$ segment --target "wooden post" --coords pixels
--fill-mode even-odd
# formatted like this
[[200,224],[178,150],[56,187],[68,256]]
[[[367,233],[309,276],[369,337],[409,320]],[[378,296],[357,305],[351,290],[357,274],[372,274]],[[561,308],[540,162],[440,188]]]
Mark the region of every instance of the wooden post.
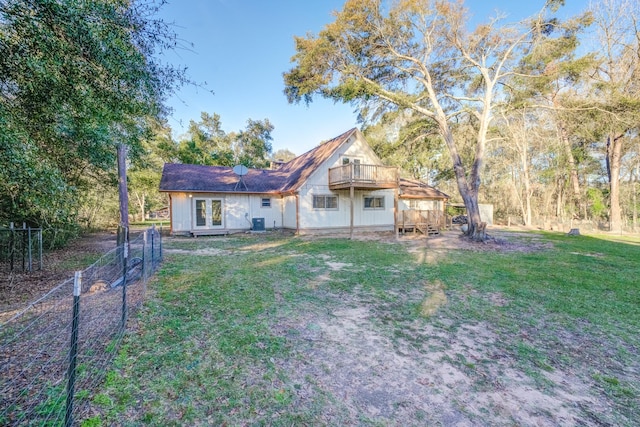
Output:
[[354,219],[354,188],[353,183],[352,181],[350,188],[350,239],[354,238],[353,237]]
[[402,213],[402,222],[403,234],[404,236],[405,232],[406,226],[405,227],[406,219],[406,211],[403,210]]
[[128,215],[129,212],[128,207],[127,177],[126,172],[126,145],[119,143],[117,149],[118,177],[119,192],[120,220],[121,230],[128,234],[119,241],[128,243],[129,220]]
[[398,225],[397,221],[399,204],[398,202],[399,192],[398,188],[397,186],[394,190],[394,225],[396,241],[399,237],[399,234]]

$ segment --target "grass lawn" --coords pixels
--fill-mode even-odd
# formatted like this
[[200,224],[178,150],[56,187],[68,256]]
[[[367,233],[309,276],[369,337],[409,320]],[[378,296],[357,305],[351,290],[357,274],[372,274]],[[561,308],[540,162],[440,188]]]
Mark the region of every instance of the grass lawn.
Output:
[[[136,318],[103,389],[93,397],[92,415],[82,425],[403,425],[635,425],[640,419],[640,238],[503,232],[503,245],[459,245],[455,234],[431,239],[359,240],[261,235],[165,240],[166,260],[150,288],[148,301]],[[441,245],[447,238],[454,245]]]

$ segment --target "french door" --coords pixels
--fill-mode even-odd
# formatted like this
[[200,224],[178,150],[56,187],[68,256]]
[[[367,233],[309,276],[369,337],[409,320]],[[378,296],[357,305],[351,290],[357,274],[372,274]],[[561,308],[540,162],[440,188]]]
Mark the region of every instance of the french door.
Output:
[[223,205],[221,199],[195,198],[193,200],[193,224],[195,229],[223,228]]

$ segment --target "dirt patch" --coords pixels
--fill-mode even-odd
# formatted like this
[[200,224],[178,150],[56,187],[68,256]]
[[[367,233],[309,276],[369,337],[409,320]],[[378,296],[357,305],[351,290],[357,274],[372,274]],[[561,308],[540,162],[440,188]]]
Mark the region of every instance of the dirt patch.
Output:
[[[437,324],[404,325],[401,337],[382,329],[376,312],[364,302],[350,300],[342,307],[326,314],[308,313],[295,324],[288,324],[285,329],[300,331],[292,339],[297,354],[280,365],[294,384],[314,384],[298,396],[304,402],[320,399],[323,394],[333,396],[339,401],[334,411],[346,413],[339,420],[348,424],[352,421],[398,426],[413,425],[444,425],[469,426],[484,425],[489,418],[493,425],[569,426],[586,425],[574,409],[587,406],[596,412],[606,410],[604,404],[590,395],[588,386],[571,372],[556,370],[549,374],[549,390],[541,390],[530,377],[519,369],[514,359],[501,348],[498,335],[485,323],[450,328]],[[326,423],[336,423],[336,414],[327,414]]]
[[436,281],[433,283],[429,283],[425,285],[425,289],[429,295],[421,302],[420,312],[422,316],[427,317],[431,317],[437,312],[439,308],[447,303],[447,297],[444,291],[444,287],[440,281]]
[[[524,253],[550,249],[552,245],[534,233],[516,232],[499,228],[492,228],[487,230],[489,238],[482,242],[476,242],[467,238],[458,230],[442,230],[439,235],[426,236],[420,233],[396,234],[392,232],[378,232],[354,233],[353,240],[361,241],[373,241],[390,244],[399,243],[408,246],[412,252],[418,252],[422,249],[427,249],[435,251],[444,250],[458,250],[504,252],[520,252]],[[322,238],[344,238],[345,234],[322,234]],[[307,239],[318,238],[313,236],[302,236]]]
[[231,253],[230,251],[222,249],[216,248],[205,248],[201,249],[190,250],[186,249],[164,249],[165,254],[177,254],[199,256],[214,256],[227,255]]

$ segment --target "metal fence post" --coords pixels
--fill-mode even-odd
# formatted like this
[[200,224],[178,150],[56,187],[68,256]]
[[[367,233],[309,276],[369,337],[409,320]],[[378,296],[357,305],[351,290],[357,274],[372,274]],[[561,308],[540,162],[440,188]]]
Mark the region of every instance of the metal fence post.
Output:
[[28,230],[28,271],[32,273],[32,238],[31,227],[29,227]]
[[154,247],[155,229],[155,223],[151,228],[151,244],[152,264],[155,265]]
[[12,222],[11,221],[10,226],[9,244],[10,264],[10,271],[14,271],[14,260],[15,244],[14,227],[14,223]]
[[73,410],[74,392],[76,376],[77,348],[78,344],[79,312],[79,307],[81,287],[82,275],[82,271],[76,271],[74,279],[73,302],[73,315],[72,322],[71,339],[69,355],[69,363],[67,376],[68,378],[66,400],[65,423],[65,427],[71,427],[73,423]]
[[39,258],[39,270],[42,270],[43,266],[43,243],[42,228],[39,228],[38,232]]
[[147,284],[146,283],[147,275],[147,268],[146,263],[148,262],[148,258],[146,254],[148,231],[146,228],[143,233],[143,237],[142,258],[142,277],[143,283]]
[[22,246],[21,250],[22,260],[22,270],[24,273],[26,267],[25,263],[26,253],[26,249],[27,241],[26,243],[27,238],[26,231],[26,223],[23,223],[22,232]]

